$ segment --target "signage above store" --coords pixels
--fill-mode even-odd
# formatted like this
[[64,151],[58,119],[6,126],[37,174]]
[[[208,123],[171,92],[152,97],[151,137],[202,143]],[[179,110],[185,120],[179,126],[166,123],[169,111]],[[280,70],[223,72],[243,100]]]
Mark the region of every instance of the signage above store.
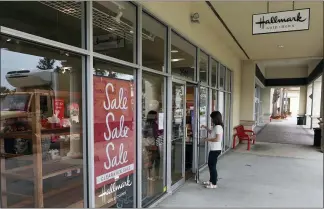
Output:
[[309,8],[305,9],[293,10],[288,11],[258,14],[253,15],[252,20],[253,18],[253,35],[264,34],[275,33],[295,31],[309,30],[309,26],[310,10]]

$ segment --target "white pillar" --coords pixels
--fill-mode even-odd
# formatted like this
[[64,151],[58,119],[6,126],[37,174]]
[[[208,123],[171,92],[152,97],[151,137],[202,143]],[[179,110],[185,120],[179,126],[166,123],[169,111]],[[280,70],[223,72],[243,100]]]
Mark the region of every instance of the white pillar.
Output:
[[307,86],[302,86],[300,87],[299,102],[299,110],[298,115],[303,116],[305,116],[306,112],[307,100]]
[[[79,106],[79,108],[82,108],[81,101],[82,83],[80,80],[81,76],[81,72],[76,69],[72,69],[70,73],[70,102],[69,106],[72,103],[77,103]],[[70,140],[70,150],[67,154],[68,157],[73,158],[81,158],[82,156],[82,140],[81,136],[78,132],[77,134],[71,134],[69,138]],[[77,125],[82,124],[82,118],[80,114],[78,117],[72,116],[70,115],[71,124],[71,128],[70,129],[71,133],[78,131],[75,127]],[[77,97],[76,93],[80,93],[79,97]]]
[[262,108],[262,114],[261,112],[263,119],[264,123],[266,123],[270,122],[270,119],[272,107],[272,102],[271,98],[274,97],[271,95],[271,91],[272,92],[270,87],[266,87],[268,88],[262,88],[261,91],[261,98],[262,104],[261,102]]
[[250,60],[245,60],[247,61],[242,61],[241,83],[241,98],[240,103],[241,101],[240,109],[241,107],[240,116],[240,123],[248,128],[254,128],[255,121],[254,120],[254,111],[255,83],[255,68],[256,66],[254,62]]
[[318,119],[321,115],[321,101],[322,83],[322,79],[318,79],[312,84],[314,85],[313,92],[313,103],[312,116],[313,122],[312,127],[314,128],[319,127],[319,121]]

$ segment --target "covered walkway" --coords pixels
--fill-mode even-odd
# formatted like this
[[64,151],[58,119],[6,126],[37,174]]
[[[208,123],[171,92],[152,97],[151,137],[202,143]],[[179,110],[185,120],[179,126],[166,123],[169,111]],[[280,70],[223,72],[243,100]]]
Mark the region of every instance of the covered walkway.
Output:
[[[251,151],[246,151],[246,145],[239,145],[237,149],[231,151],[220,158],[218,166],[220,180],[219,181],[219,188],[212,190],[208,190],[192,181],[187,183],[177,192],[160,203],[157,207],[323,207],[323,154],[311,146],[312,140],[311,132],[295,125],[294,121],[288,121],[284,122],[276,122],[268,124],[264,128],[258,135],[258,143],[252,147]],[[206,169],[201,175],[201,180],[205,180],[209,177]]]

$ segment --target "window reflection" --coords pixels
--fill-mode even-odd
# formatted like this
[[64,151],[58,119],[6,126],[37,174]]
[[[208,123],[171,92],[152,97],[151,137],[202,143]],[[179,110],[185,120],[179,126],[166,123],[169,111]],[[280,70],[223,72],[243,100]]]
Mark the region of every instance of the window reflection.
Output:
[[142,158],[143,159],[142,166],[143,169],[142,174],[142,188],[143,206],[147,205],[164,193],[163,190],[164,186],[163,179],[165,171],[164,163],[165,159],[164,157],[165,129],[165,114],[164,109],[165,105],[164,92],[164,77],[148,73],[143,73],[142,90],[143,88],[143,113],[142,117],[143,121],[143,134],[142,145],[143,149]]
[[213,60],[212,59],[211,74],[211,86],[213,87],[217,87],[218,72],[218,68],[219,64],[217,61]]
[[[207,126],[208,118],[208,89],[205,87],[201,87],[200,90],[200,95],[199,104],[200,102],[199,109],[200,107],[199,116],[199,122],[200,127],[203,126],[201,125]],[[200,133],[199,154],[199,166],[201,166],[205,164],[206,162],[206,151],[207,143],[202,139],[206,139],[208,137],[208,133],[206,129],[205,128],[200,128]]]
[[167,31],[165,26],[160,23],[152,17],[145,13],[143,13],[142,20],[143,20],[142,39],[143,46],[142,47],[143,66],[156,70],[160,71],[164,71],[165,67],[164,68],[165,62],[165,52],[166,47],[165,43]]
[[219,69],[219,87],[220,89],[224,89],[225,88],[225,84],[226,70],[225,65],[224,67],[221,63]]
[[81,37],[82,37],[81,25],[82,1],[0,1],[0,25],[42,37],[74,46],[81,47],[82,45]]
[[199,68],[200,78],[199,78],[201,82],[206,83],[208,83],[208,55],[201,51],[200,53]]
[[226,89],[227,91],[231,91],[231,76],[232,74],[230,70],[228,69],[227,68],[226,81]]
[[94,76],[94,97],[94,151],[95,191],[95,206],[105,208],[131,208],[135,207],[134,194],[135,167],[136,157],[135,153],[136,147],[136,130],[135,119],[136,111],[135,100],[134,69],[95,59],[93,72]]
[[132,4],[128,2],[118,1],[94,1],[93,4],[93,50],[98,53],[102,54],[130,62],[135,62],[136,60],[135,48],[136,30],[136,7]]
[[82,131],[83,127],[82,114],[82,57],[65,51],[45,47],[9,37],[0,36],[1,58],[1,88],[0,97],[1,111],[0,115],[1,119],[0,144],[1,152],[1,174],[2,196],[1,207],[28,207],[32,208],[51,207],[84,207],[83,200],[84,187],[83,166],[83,140]]
[[195,46],[194,46],[172,31],[171,38],[171,60],[172,74],[189,80],[194,80],[195,78],[195,66],[196,50]]

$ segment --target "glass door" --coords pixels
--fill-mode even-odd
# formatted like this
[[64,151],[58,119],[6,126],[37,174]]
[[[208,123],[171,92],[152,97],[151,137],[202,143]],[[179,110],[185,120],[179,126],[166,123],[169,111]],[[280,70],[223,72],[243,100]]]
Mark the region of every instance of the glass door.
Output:
[[200,87],[199,90],[199,104],[198,123],[199,136],[198,143],[198,168],[200,168],[204,165],[206,164],[206,159],[207,159],[206,155],[207,151],[207,142],[203,141],[208,137],[208,132],[205,128],[201,128],[201,126],[208,126],[208,88],[206,87]]
[[185,152],[186,124],[186,86],[185,82],[180,81],[176,80],[173,80],[172,85],[172,121],[171,152],[171,183],[172,187],[177,187],[184,182],[185,174]]
[[[221,91],[219,91],[218,94],[218,110],[222,115],[224,125],[226,124],[226,120],[225,105],[225,93]],[[224,126],[223,135],[222,152],[226,151],[225,150],[225,145],[224,141],[226,134],[226,130]]]

